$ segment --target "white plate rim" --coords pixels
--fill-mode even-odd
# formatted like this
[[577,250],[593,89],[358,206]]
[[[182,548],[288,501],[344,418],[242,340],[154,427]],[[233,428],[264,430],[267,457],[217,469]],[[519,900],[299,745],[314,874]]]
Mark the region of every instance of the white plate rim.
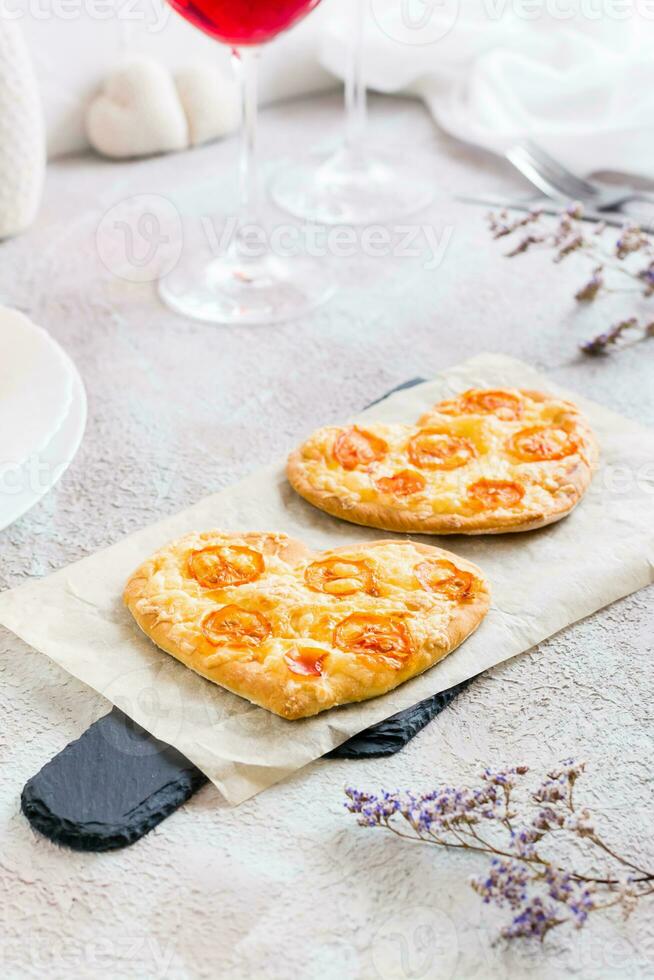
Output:
[[[80,446],[85,431],[87,416],[87,398],[83,382],[73,361],[63,349],[59,347],[61,354],[66,360],[72,377],[71,398],[67,414],[46,445],[19,466],[11,474],[3,473],[3,480],[7,481],[11,475],[11,483],[20,489],[9,492],[0,490],[0,531],[11,525],[26,513],[48,493],[61,478],[74,459]],[[43,480],[33,481],[35,469],[38,475],[42,470],[48,474]]]
[[[42,406],[36,415],[30,410],[35,398],[31,388],[34,378],[29,372],[24,382],[11,390],[4,402],[3,415],[22,416],[28,419],[24,445],[3,449],[0,461],[0,475],[7,470],[14,471],[17,466],[25,462],[45,448],[63,423],[71,407],[73,375],[75,370],[70,359],[61,347],[47,331],[19,310],[0,305],[0,322],[5,321],[10,335],[22,332],[31,336],[36,342],[37,357],[46,352],[51,363],[50,367],[59,370],[57,388],[53,397],[51,392],[43,411]],[[41,423],[35,420],[42,417]],[[43,398],[43,391],[38,397]]]

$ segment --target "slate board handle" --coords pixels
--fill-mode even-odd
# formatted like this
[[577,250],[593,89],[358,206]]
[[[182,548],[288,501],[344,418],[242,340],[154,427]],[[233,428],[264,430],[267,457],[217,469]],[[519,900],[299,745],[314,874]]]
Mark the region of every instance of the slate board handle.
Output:
[[[135,842],[183,804],[207,781],[207,777],[176,749],[156,739],[115,707],[111,712],[97,721],[77,740],[66,747],[26,783],[21,796],[21,807],[31,826],[55,842],[80,851],[104,851],[123,847]],[[365,758],[395,754],[453,699],[466,684],[462,684],[411,707],[356,735],[329,753],[330,758]],[[392,390],[397,391],[414,386],[425,379],[415,378]]]
[[176,749],[157,739],[115,708],[88,728],[80,738],[67,746],[26,783],[21,796],[21,808],[32,826],[54,842],[82,851],[102,851],[124,847],[139,839],[192,796],[194,792],[207,782],[207,777]]

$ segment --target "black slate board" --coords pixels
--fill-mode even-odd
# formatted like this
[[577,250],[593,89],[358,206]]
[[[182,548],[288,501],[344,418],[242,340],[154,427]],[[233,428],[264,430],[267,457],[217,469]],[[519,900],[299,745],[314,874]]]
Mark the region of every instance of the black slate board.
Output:
[[21,809],[33,827],[55,842],[81,851],[101,851],[124,847],[136,841],[176,809],[207,781],[207,777],[177,750],[156,739],[114,707],[110,713],[91,725],[79,739],[71,743],[26,783],[21,796]]
[[[77,740],[66,747],[25,784],[21,797],[21,808],[32,826],[54,842],[82,851],[104,851],[123,847],[135,842],[183,804],[207,781],[207,777],[177,750],[155,738],[114,707],[109,714],[99,719]],[[329,753],[327,757],[357,759],[391,755],[397,752],[450,703],[465,686],[465,682],[421,702],[356,735]],[[425,379],[415,378],[397,387],[372,404],[376,404],[396,391],[414,386]]]
[[337,758],[358,759],[387,756],[397,753],[413,738],[463,690],[470,681],[464,681],[386,719],[374,726],[357,734],[328,753],[326,758]]

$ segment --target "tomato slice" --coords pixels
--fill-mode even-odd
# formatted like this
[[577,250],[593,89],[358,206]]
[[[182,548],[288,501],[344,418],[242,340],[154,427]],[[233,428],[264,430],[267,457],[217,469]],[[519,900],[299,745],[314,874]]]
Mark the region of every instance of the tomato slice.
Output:
[[335,646],[342,650],[359,656],[368,657],[374,662],[400,669],[411,653],[411,637],[405,624],[398,616],[367,613],[353,613],[335,626],[333,641]]
[[319,648],[313,648],[307,647],[293,649],[286,654],[284,659],[288,668],[291,672],[300,676],[314,677],[322,674],[324,662],[328,652]]
[[493,414],[504,420],[516,420],[522,417],[524,410],[522,399],[514,393],[499,389],[470,389],[452,401],[445,401],[436,406],[437,411],[446,414]]
[[360,592],[375,594],[373,569],[368,562],[364,560],[336,557],[331,557],[314,562],[305,569],[305,584],[313,590],[335,596],[345,596]]
[[461,601],[470,597],[473,593],[476,580],[472,574],[456,567],[452,562],[442,559],[425,561],[417,565],[414,570],[416,577],[423,588],[427,591],[443,595],[447,598],[456,601]]
[[468,498],[473,504],[481,509],[509,508],[517,505],[524,497],[525,489],[522,485],[513,481],[493,480],[482,478],[469,486],[467,490]]
[[238,585],[254,581],[265,571],[264,557],[258,552],[245,546],[229,545],[221,545],[208,547],[192,553],[188,560],[189,573],[196,579],[201,586],[208,588],[219,588]]
[[560,427],[540,425],[523,429],[514,435],[507,443],[508,450],[515,456],[524,461],[531,462],[562,459],[578,451],[578,445],[566,430]]
[[411,438],[408,444],[408,452],[409,458],[414,465],[422,468],[444,470],[452,470],[465,465],[476,456],[476,449],[469,440],[451,435],[432,429],[422,429]]
[[203,633],[212,645],[217,646],[225,645],[250,647],[259,645],[272,634],[272,627],[269,621],[259,613],[250,611],[234,604],[230,604],[208,614],[205,618],[202,625]]
[[367,465],[384,457],[388,451],[388,444],[382,439],[371,433],[354,426],[340,433],[335,442],[333,452],[334,458],[345,470],[352,470],[361,465]]
[[404,470],[387,477],[381,477],[375,481],[375,485],[381,492],[386,493],[393,494],[397,496],[406,496],[414,494],[424,490],[426,483],[425,477],[421,474],[417,472],[409,470]]

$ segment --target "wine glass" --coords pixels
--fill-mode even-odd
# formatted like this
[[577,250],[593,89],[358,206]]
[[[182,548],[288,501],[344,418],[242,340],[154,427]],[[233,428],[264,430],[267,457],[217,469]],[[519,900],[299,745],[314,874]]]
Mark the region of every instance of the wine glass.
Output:
[[255,324],[277,322],[301,315],[330,297],[334,289],[324,264],[302,255],[284,256],[276,253],[265,244],[254,251],[243,229],[262,231],[258,218],[258,182],[256,164],[257,96],[257,66],[260,46],[291,26],[317,6],[320,0],[169,0],[172,7],[195,26],[232,49],[234,66],[240,81],[242,109],[239,222],[231,242],[223,255],[208,258],[190,250],[159,284],[160,296],[169,307],[187,316],[210,322],[228,324]]
[[392,220],[427,207],[433,197],[433,187],[405,164],[400,168],[370,152],[366,145],[367,113],[366,88],[364,82],[364,39],[366,20],[366,0],[351,0],[351,43],[348,69],[345,80],[346,130],[343,146],[320,165],[300,164],[286,168],[272,184],[271,195],[276,204],[293,215],[323,224],[367,224]]

